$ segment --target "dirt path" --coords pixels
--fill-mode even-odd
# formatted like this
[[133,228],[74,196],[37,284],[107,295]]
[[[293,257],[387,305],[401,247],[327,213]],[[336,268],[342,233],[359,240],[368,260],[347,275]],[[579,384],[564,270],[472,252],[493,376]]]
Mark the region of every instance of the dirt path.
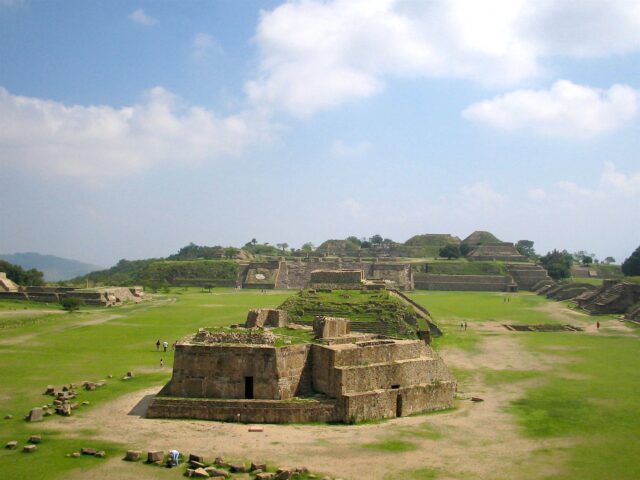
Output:
[[[479,372],[464,383],[465,392],[486,399],[481,404],[459,399],[457,410],[436,415],[405,417],[373,425],[348,426],[266,425],[263,433],[249,433],[247,425],[203,421],[147,419],[143,417],[146,407],[161,385],[122,397],[84,415],[47,422],[47,427],[72,432],[88,428],[97,430],[97,437],[125,444],[131,448],[168,450],[174,447],[183,452],[196,452],[211,458],[218,455],[234,458],[265,460],[281,465],[297,466],[304,465],[313,470],[346,479],[372,478],[401,478],[400,471],[432,468],[441,472],[437,478],[492,479],[521,477],[523,465],[531,462],[537,450],[562,446],[562,442],[555,440],[537,440],[525,438],[520,434],[512,416],[504,411],[504,407],[524,394],[525,389],[535,384],[530,381],[511,383],[489,388],[482,383],[483,376]],[[485,336],[479,350],[473,353],[457,350],[443,351],[444,360],[452,366],[473,370],[481,368],[543,370],[551,368],[555,360],[547,356],[543,358],[525,351],[517,338],[505,331],[504,335]],[[544,464],[526,470],[527,478],[543,478],[555,473],[562,460],[554,454],[547,454]],[[365,448],[366,443],[400,440],[416,445],[416,450],[398,453]],[[92,473],[92,478],[110,478],[112,462]],[[154,475],[151,470],[133,467],[137,478]],[[119,462],[117,471],[124,469]]]
[[[621,333],[626,333],[634,331],[622,321],[605,317],[591,316],[584,312],[569,309],[561,302],[549,302],[535,309],[561,322],[577,326],[582,327],[586,333],[594,334]],[[596,322],[600,322],[600,329],[597,328]]]
[[[17,345],[32,341],[40,335],[47,335],[71,329],[101,324],[118,319],[126,317],[129,310],[125,310],[114,313],[104,311],[94,312],[83,312],[73,319],[77,321],[53,325],[49,328],[40,332],[20,335],[9,338],[0,339],[0,345]],[[152,300],[143,307],[136,309],[136,312],[144,311],[171,303],[175,303],[176,298],[168,298],[166,299]],[[34,313],[32,312],[45,312],[45,314],[68,314],[68,312],[57,310],[28,310],[24,312]],[[86,314],[91,318],[85,319]]]
[[24,309],[20,310],[6,310],[0,311],[0,318],[5,317],[12,317],[33,316],[55,314],[62,314],[67,312],[61,310],[45,309]]

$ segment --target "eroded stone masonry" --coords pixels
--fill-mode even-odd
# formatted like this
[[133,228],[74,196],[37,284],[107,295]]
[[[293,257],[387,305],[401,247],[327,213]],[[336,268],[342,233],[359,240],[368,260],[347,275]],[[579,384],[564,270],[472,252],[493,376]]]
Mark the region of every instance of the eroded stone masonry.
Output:
[[[456,381],[438,354],[422,340],[410,340],[352,332],[348,318],[317,317],[312,327],[293,325],[276,328],[248,328],[256,325],[256,311],[250,313],[244,327],[211,330],[203,329],[177,343],[172,379],[154,399],[147,412],[147,417],[186,418],[231,421],[277,423],[321,421],[350,423],[373,419],[390,418],[449,408],[453,403]],[[286,319],[286,314],[272,309],[272,313],[261,311],[263,318]]]

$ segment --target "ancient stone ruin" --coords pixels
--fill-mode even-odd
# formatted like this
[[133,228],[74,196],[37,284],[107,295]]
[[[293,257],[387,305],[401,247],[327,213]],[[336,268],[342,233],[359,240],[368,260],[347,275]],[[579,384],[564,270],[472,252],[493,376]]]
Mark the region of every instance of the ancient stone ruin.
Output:
[[29,301],[47,303],[59,303],[62,299],[71,297],[81,299],[88,305],[107,306],[112,306],[127,302],[138,302],[144,300],[144,292],[142,287],[106,287],[86,289],[71,287],[47,286],[19,286],[6,277],[6,273],[0,272],[0,299],[24,300]]
[[[191,418],[230,421],[278,423],[321,421],[349,423],[372,419],[390,418],[449,408],[453,403],[456,381],[440,357],[422,340],[401,339],[372,334],[355,333],[351,331],[349,319],[317,316],[312,329],[294,325],[272,329],[255,328],[258,318],[269,318],[269,312],[263,315],[252,310],[244,327],[213,330],[202,329],[196,334],[185,338],[177,344],[172,379],[154,399],[147,412],[149,418]],[[272,318],[281,316],[272,312]]]

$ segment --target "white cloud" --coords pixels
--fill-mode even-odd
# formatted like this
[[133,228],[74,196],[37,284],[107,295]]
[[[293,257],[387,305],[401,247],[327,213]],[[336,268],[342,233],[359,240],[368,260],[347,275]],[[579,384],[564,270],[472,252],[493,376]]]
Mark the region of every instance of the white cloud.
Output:
[[580,85],[564,80],[556,81],[549,90],[519,90],[471,105],[462,112],[463,117],[471,121],[498,129],[509,131],[523,130],[545,136],[568,138],[585,138],[611,131],[622,127],[637,115],[640,98],[639,92],[625,85],[615,85],[607,90],[602,90]]
[[556,185],[561,191],[574,197],[594,197],[594,198],[603,196],[603,192],[579,186],[579,185],[572,181],[565,181],[567,180],[557,182]]
[[427,2],[400,0],[309,0],[289,2],[262,14],[255,38],[261,54],[258,77],[246,84],[246,90],[253,101],[270,103],[302,117],[350,100],[368,97],[382,90],[386,77],[456,77],[494,84],[512,84],[544,74],[543,60],[554,55],[589,57],[636,51],[640,49],[640,3],[634,0],[501,0],[434,0]]
[[268,120],[258,113],[248,112],[226,117],[221,117],[205,108],[183,106],[178,98],[160,86],[150,90],[142,103],[117,109],[109,106],[68,106],[58,102],[13,95],[0,86],[0,167],[26,167],[43,174],[56,174],[62,176],[79,178],[91,183],[100,183],[106,180],[139,172],[158,164],[203,162],[214,160],[220,157],[238,155],[249,143],[269,140]]
[[332,142],[331,149],[331,154],[336,157],[345,158],[359,158],[368,154],[371,149],[371,143],[367,141],[363,141],[353,144],[348,144],[341,140],[337,139]]
[[192,59],[199,61],[205,60],[213,53],[222,53],[222,47],[212,35],[205,33],[199,33],[192,39],[191,54]]
[[507,197],[493,190],[487,182],[478,182],[472,185],[463,187],[461,191],[464,196],[469,200],[483,204],[497,203],[502,201]]
[[146,14],[143,9],[137,9],[130,14],[129,18],[133,21],[139,24],[146,26],[150,26],[154,25],[158,23],[157,19]]
[[542,200],[546,198],[547,196],[547,192],[543,189],[539,188],[529,189],[528,194],[529,198],[536,200]]
[[626,175],[617,171],[615,166],[612,162],[607,162],[601,178],[601,182],[602,188],[608,188],[629,197],[636,196],[640,196],[640,171],[634,173],[629,175]]

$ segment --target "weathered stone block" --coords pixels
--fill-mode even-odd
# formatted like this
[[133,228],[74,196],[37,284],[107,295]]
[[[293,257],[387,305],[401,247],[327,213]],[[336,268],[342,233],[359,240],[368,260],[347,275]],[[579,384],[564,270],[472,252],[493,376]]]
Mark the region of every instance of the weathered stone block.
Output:
[[158,462],[162,462],[164,458],[164,452],[162,451],[149,451],[147,454],[147,462],[150,463]]
[[39,407],[36,407],[31,410],[27,418],[28,421],[31,422],[39,421],[43,420],[43,409]]
[[142,453],[141,451],[133,450],[128,450],[126,453],[124,460],[129,461],[136,461],[140,460]]

